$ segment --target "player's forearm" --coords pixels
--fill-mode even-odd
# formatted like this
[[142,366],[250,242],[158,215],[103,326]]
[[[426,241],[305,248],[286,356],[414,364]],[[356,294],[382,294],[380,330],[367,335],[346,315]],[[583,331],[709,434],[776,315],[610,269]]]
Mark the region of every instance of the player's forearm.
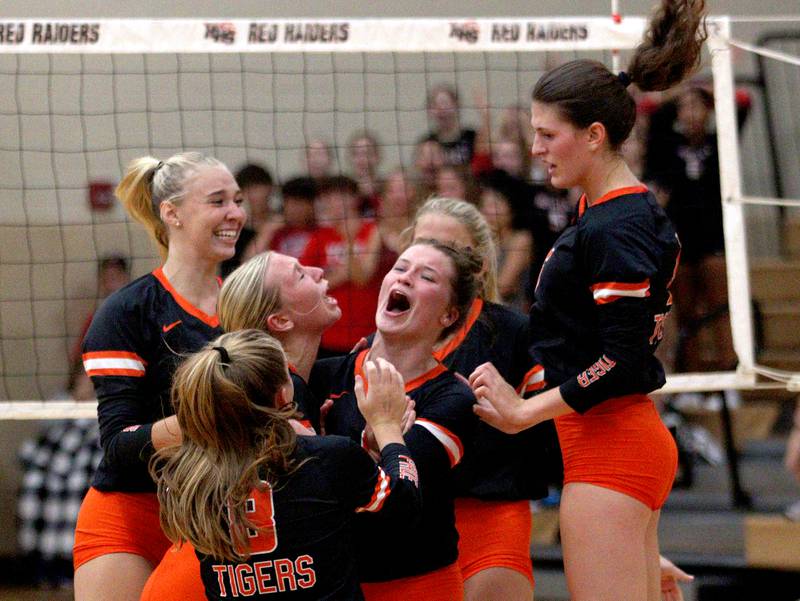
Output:
[[399,424],[389,423],[385,424],[377,424],[372,426],[373,432],[378,449],[381,450],[387,445],[392,443],[405,444],[403,437],[402,430]]
[[532,426],[550,419],[571,413],[574,411],[564,400],[558,387],[556,387],[537,395],[523,400],[519,408],[518,415],[519,421],[527,426]]
[[177,417],[173,415],[152,424],[151,437],[153,447],[157,450],[170,446],[182,443],[182,433],[178,424]]

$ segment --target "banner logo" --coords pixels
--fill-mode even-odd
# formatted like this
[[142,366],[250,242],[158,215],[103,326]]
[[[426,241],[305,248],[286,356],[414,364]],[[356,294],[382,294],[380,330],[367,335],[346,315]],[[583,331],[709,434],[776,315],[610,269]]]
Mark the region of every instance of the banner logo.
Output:
[[235,43],[236,31],[235,24],[230,22],[224,22],[222,23],[205,23],[205,39],[210,39],[217,43],[221,43],[229,45]]
[[470,44],[474,44],[478,42],[480,31],[480,27],[478,23],[474,21],[468,21],[470,22],[458,23],[450,23],[450,32],[449,37],[460,41],[464,41]]

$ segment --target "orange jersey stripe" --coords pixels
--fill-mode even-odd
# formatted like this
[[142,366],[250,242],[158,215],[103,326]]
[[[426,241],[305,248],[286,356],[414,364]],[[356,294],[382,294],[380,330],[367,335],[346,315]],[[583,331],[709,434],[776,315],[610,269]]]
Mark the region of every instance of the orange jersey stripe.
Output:
[[596,304],[604,304],[609,303],[624,297],[644,298],[650,296],[650,285],[649,278],[641,282],[631,283],[609,282],[602,282],[594,284],[590,287]]
[[517,394],[521,393],[528,392],[540,389],[545,386],[544,369],[542,365],[536,365],[527,372],[524,376],[521,384],[516,388]]
[[142,370],[116,368],[109,368],[107,369],[97,369],[87,370],[87,375],[91,376],[118,376],[143,377],[146,373]]
[[115,351],[98,351],[83,353],[82,358],[84,361],[92,359],[104,359],[108,358],[117,359],[132,359],[140,362],[146,365],[146,362],[140,356],[135,353],[126,351]]
[[415,425],[419,425],[427,430],[441,442],[447,453],[450,460],[451,467],[453,467],[461,461],[464,453],[464,449],[459,437],[443,426],[432,421],[423,418],[419,418],[415,421]]
[[363,506],[356,509],[357,512],[376,512],[380,510],[391,492],[390,486],[390,479],[383,470],[383,469],[379,467],[379,475],[371,498],[369,502]]

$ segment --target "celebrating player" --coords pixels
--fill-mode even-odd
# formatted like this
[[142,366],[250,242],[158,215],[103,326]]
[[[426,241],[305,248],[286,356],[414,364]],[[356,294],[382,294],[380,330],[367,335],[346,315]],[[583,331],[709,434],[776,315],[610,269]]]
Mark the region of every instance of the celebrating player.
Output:
[[[531,512],[528,500],[545,496],[548,472],[561,471],[553,422],[549,421],[513,437],[481,423],[464,459],[455,471],[456,493],[456,524],[459,534],[459,564],[464,580],[466,600],[530,601],[533,592],[533,576],[530,555]],[[533,365],[528,352],[529,341],[527,317],[498,303],[495,245],[487,222],[475,206],[461,200],[446,198],[431,198],[418,210],[411,231],[412,238],[435,238],[446,244],[473,249],[482,261],[480,289],[463,325],[436,345],[435,357],[451,369],[467,377],[482,363],[491,362],[506,381],[514,383],[521,393],[528,394],[544,386],[541,369]]]
[[297,436],[288,420],[295,412],[291,404],[293,389],[284,352],[279,342],[261,330],[241,330],[223,335],[187,359],[176,371],[172,397],[183,436],[182,444],[161,450],[151,463],[157,482],[164,530],[173,541],[189,541],[200,559],[200,571],[208,600],[219,600],[230,597],[357,600],[363,599],[356,576],[351,527],[355,512],[394,512],[393,519],[412,524],[418,514],[420,499],[414,464],[403,441],[400,423],[406,404],[402,377],[382,358],[365,365],[365,377],[354,384],[358,407],[368,422],[381,453],[379,466],[357,444],[342,437]]
[[215,310],[220,283],[216,275],[220,263],[234,254],[236,240],[245,220],[240,190],[229,170],[219,160],[196,153],[182,153],[162,162],[150,156],[133,160],[115,192],[131,215],[146,226],[166,260],[162,266],[111,295],[95,316],[84,341],[84,367],[94,384],[99,402],[98,415],[104,455],[78,517],[74,552],[76,600],[81,601],[107,600],[110,589],[120,601],[137,601],[147,577],[171,544],[160,529],[155,486],[146,468],[153,451],[180,439],[180,432],[168,398],[172,376],[181,354],[194,351],[221,332]]
[[664,0],[626,73],[615,75],[600,63],[584,60],[571,61],[544,74],[534,87],[531,122],[536,132],[532,152],[547,165],[553,186],[582,188],[578,220],[558,238],[542,268],[531,313],[532,351],[552,388],[523,402],[490,363],[482,365],[469,377],[479,403],[475,411],[486,421],[511,433],[555,417],[564,461],[565,483],[561,506],[561,534],[568,587],[574,600],[660,599],[657,527],[661,508],[671,488],[677,464],[676,447],[647,394],[664,384],[664,370],[653,354],[661,338],[663,325],[671,304],[669,287],[675,275],[680,248],[673,227],[651,193],[635,178],[619,151],[635,121],[635,104],[626,87],[632,82],[644,90],[663,90],[677,83],[698,64],[703,37],[704,0]]
[[[418,527],[411,527],[376,516],[360,516],[356,523],[359,570],[363,590],[368,601],[415,599],[459,600],[463,598],[463,584],[457,561],[457,538],[453,509],[454,488],[452,468],[459,463],[471,440],[476,423],[471,408],[474,398],[465,383],[433,357],[434,344],[460,327],[477,292],[480,263],[472,253],[458,251],[434,241],[420,240],[404,251],[382,283],[376,316],[377,331],[371,348],[343,357],[319,361],[312,372],[311,384],[321,398],[334,399],[326,420],[326,432],[344,435],[370,446],[364,417],[360,414],[353,393],[356,380],[368,360],[386,359],[396,367],[406,382],[406,393],[415,401],[416,421],[404,438],[417,465],[423,497],[422,519]],[[376,553],[375,535],[392,539]]]

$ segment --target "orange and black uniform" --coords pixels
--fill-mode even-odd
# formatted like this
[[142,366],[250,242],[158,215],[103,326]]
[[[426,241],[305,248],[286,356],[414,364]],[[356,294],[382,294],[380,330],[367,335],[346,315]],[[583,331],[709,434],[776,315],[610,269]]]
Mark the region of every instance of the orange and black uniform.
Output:
[[[472,409],[474,397],[468,385],[440,363],[436,368],[406,384],[406,392],[415,402],[417,420],[404,437],[418,470],[424,505],[420,521],[415,527],[380,515],[362,514],[356,518],[356,541],[359,575],[367,600],[393,598],[393,590],[401,598],[434,598],[444,600],[455,598],[461,593],[461,577],[456,564],[458,535],[455,526],[453,503],[455,493],[452,468],[461,461],[465,447],[470,444],[477,422]],[[318,399],[333,399],[334,403],[326,419],[326,431],[360,441],[366,424],[358,409],[354,391],[355,374],[361,374],[367,351],[342,357],[317,361],[310,380]],[[391,545],[379,544],[387,537],[392,539]],[[415,597],[416,591],[427,591],[423,596]]]
[[213,601],[231,598],[357,601],[363,599],[357,576],[352,527],[355,515],[380,513],[400,522],[412,524],[418,519],[421,503],[418,484],[413,476],[416,470],[405,445],[395,443],[384,446],[379,466],[354,441],[338,436],[312,437],[300,436],[293,457],[299,468],[272,485],[254,491],[248,502],[254,523],[265,529],[251,534],[249,559],[238,562],[219,560],[197,553],[207,598]]
[[[514,436],[507,435],[479,421],[476,435],[469,446],[464,459],[455,469],[454,474],[458,495],[487,499],[519,500],[540,498],[547,495],[547,462],[543,453],[548,432],[552,431],[552,423],[547,423]],[[481,364],[491,362],[505,380],[526,397],[544,386],[539,370],[535,369],[528,352],[530,342],[527,317],[513,309],[477,298],[471,306],[466,322],[451,340],[433,355],[451,370],[468,377]]]
[[318,434],[320,431],[320,418],[319,414],[320,404],[313,398],[313,394],[304,378],[297,372],[293,365],[289,364],[289,369],[294,391],[293,400],[298,410],[302,415],[301,423],[305,426],[314,429]]
[[654,509],[661,506],[669,492],[677,461],[675,445],[646,394],[665,384],[664,370],[653,354],[663,335],[663,324],[672,304],[670,289],[680,254],[680,245],[669,219],[646,188],[639,186],[612,191],[588,206],[584,196],[580,201],[577,221],[561,235],[549,253],[540,275],[531,312],[531,352],[535,361],[543,366],[547,383],[558,385],[563,399],[577,412],[555,419],[564,460],[565,482],[589,482],[631,495]]
[[[454,471],[456,490],[456,523],[459,533],[459,564],[465,580],[486,568],[503,567],[518,571],[533,582],[530,554],[531,513],[528,500],[546,497],[548,479],[560,476],[560,457],[553,423],[549,421],[513,436],[505,434],[481,421],[463,459]],[[507,307],[476,298],[464,324],[445,346],[435,352],[435,357],[451,369],[467,377],[481,364],[491,361],[503,378],[526,397],[545,386],[541,370],[534,366],[528,351],[530,342],[527,316]]]
[[103,457],[81,509],[76,530],[74,560],[76,568],[90,559],[112,552],[128,552],[143,556],[156,565],[170,544],[159,527],[155,485],[148,473],[147,464],[154,451],[151,440],[152,423],[174,413],[170,400],[170,389],[175,369],[185,355],[195,351],[222,332],[217,317],[205,314],[178,294],[159,268],[112,294],[98,310],[86,335],[83,350],[84,368],[93,381],[98,400],[98,416]]

